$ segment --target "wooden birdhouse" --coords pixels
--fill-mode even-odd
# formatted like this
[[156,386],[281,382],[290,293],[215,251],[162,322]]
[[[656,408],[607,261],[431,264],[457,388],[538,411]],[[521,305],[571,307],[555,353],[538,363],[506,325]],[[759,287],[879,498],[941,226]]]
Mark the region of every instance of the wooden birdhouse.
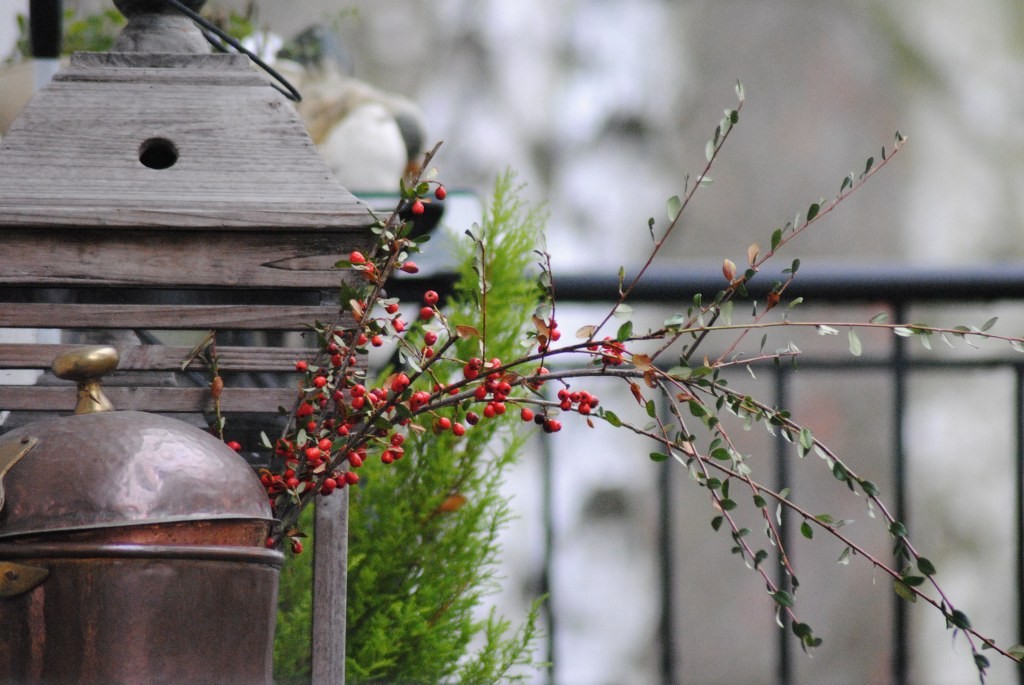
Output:
[[[70,65],[32,99],[0,143],[0,370],[47,370],[77,331],[101,329],[115,342],[121,364],[104,389],[116,408],[166,413],[200,414],[213,408],[201,358],[190,358],[191,344],[178,331],[235,332],[235,340],[252,341],[236,332],[301,331],[312,322],[336,320],[339,309],[336,294],[342,274],[333,265],[353,249],[367,249],[374,241],[369,208],[339,185],[317,153],[291,103],[241,54],[212,54],[196,25],[161,0],[116,0],[130,21],[110,54],[74,54]],[[318,631],[314,669],[317,682],[339,682],[344,656],[344,496],[318,507]],[[218,337],[219,372],[262,376],[289,371],[305,350],[267,345],[224,344]],[[43,378],[33,383],[0,386],[0,411],[18,415],[44,411],[70,412],[75,406],[76,387]],[[272,383],[225,388],[218,404],[223,413],[271,413],[295,401],[295,388]],[[4,342],[3,332],[58,328],[66,333],[48,344]],[[195,11],[203,0],[183,3]]]

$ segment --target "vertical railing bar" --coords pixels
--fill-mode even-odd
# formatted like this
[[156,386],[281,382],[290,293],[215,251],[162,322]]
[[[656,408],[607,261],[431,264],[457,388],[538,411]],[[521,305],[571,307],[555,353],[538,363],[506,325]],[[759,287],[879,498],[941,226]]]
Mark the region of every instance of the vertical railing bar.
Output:
[[[779,685],[794,685],[794,679],[791,646],[791,637],[788,630],[780,629],[777,635],[777,676]],[[787,444],[780,432],[775,438],[775,471],[776,489],[780,491],[789,486],[791,477],[789,462],[787,458]],[[777,409],[785,409],[788,402],[788,381],[786,368],[781,366],[774,370],[773,376],[776,405]],[[788,522],[789,518],[788,513],[783,509],[778,531],[779,539],[779,549],[791,554],[789,528]],[[791,583],[782,561],[780,552],[778,556],[777,584],[781,590],[790,591]]]
[[[1018,644],[1024,643],[1024,367],[1016,363],[1013,368],[1015,373],[1015,491],[1016,523],[1016,562],[1017,622]],[[1017,685],[1024,685],[1024,663],[1017,666]]]
[[[657,487],[658,496],[659,538],[658,543],[661,603],[660,626],[659,632],[661,643],[661,683],[676,683],[675,674],[676,635],[675,631],[676,621],[675,587],[674,580],[676,573],[673,550],[673,542],[674,532],[671,502],[673,472],[677,465],[671,459],[660,465]],[[662,404],[668,402],[663,395]]]
[[557,618],[553,602],[552,577],[553,573],[555,537],[553,503],[553,460],[552,439],[547,433],[540,433],[542,468],[542,514],[544,531],[543,556],[540,583],[541,594],[546,598],[544,615],[546,619],[545,642],[545,656],[548,685],[554,685],[555,679]]
[[[905,525],[909,525],[906,498],[905,409],[906,401],[906,347],[904,337],[893,335],[892,354],[893,382],[893,430],[894,442],[893,447],[894,509],[896,518]],[[894,647],[892,665],[893,685],[906,685],[910,662],[908,633],[909,629],[907,607],[905,601],[893,593],[893,615]],[[906,320],[906,308],[904,302],[896,302],[892,304],[894,318],[898,323]]]

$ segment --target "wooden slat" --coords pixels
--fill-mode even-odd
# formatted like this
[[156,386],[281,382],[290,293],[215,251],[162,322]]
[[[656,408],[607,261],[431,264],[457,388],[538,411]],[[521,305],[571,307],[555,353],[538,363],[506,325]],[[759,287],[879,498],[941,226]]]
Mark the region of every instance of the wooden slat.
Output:
[[[156,412],[204,412],[214,410],[208,388],[126,387],[107,387],[103,390],[117,409]],[[76,403],[76,388],[72,386],[49,387],[29,386],[0,386],[0,411],[51,411],[68,413],[73,411]],[[290,408],[296,400],[297,394],[295,389],[285,388],[225,388],[221,397],[221,410],[228,413],[237,412],[274,413],[279,406]]]
[[[241,347],[217,346],[218,364],[221,371],[293,371],[295,362],[301,358],[311,362],[317,351],[307,348]],[[116,345],[120,359],[118,369],[124,371],[179,371],[191,351],[189,347],[153,345],[130,346]],[[33,344],[0,344],[0,369],[49,369],[56,356],[83,347],[69,344],[53,345]],[[188,366],[188,370],[205,370],[207,365],[202,357],[193,360]]]
[[335,685],[345,682],[345,626],[347,603],[347,569],[349,488],[345,488],[327,497],[318,496],[316,500],[314,538],[314,560],[312,626],[311,685]]
[[91,229],[7,228],[0,226],[0,282],[11,285],[69,287],[126,286],[130,287],[255,288],[336,289],[344,279],[355,275],[333,267],[353,249],[368,249],[375,237],[367,230],[295,231],[251,230],[243,237],[236,232],[221,230],[199,232],[175,230],[116,231]]
[[[27,303],[2,303],[0,307],[0,328],[125,329],[189,330],[195,329],[238,330],[304,330],[315,321],[327,323],[335,320],[338,314],[337,306],[193,305],[114,305]],[[345,326],[353,325],[349,314],[338,324]]]

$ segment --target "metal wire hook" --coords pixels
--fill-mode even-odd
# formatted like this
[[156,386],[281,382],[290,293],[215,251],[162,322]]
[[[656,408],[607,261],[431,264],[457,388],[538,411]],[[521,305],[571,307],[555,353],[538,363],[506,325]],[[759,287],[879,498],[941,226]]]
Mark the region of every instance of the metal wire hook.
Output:
[[[300,92],[283,76],[277,71],[271,67],[252,51],[245,47],[237,40],[177,0],[164,0],[165,3],[191,19],[201,27],[206,38],[216,49],[226,53],[223,43],[226,43],[239,52],[244,54],[280,84],[270,83],[272,87],[293,102],[300,102],[302,98]],[[216,41],[213,36],[219,38],[221,42]]]

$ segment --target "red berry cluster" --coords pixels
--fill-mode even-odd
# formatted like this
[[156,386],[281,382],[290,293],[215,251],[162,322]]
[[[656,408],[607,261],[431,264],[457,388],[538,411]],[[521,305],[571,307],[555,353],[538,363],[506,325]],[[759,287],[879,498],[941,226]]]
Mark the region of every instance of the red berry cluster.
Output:
[[599,398],[586,391],[571,391],[566,388],[563,388],[558,391],[557,396],[559,400],[561,409],[565,411],[571,411],[573,410],[582,415],[589,415],[593,408],[597,406],[599,402]]
[[626,349],[623,342],[615,340],[610,337],[606,337],[599,343],[593,343],[587,346],[588,351],[594,353],[597,358],[598,362],[604,366],[617,366],[622,365],[625,361]]
[[[360,481],[358,471],[370,457],[391,465],[405,456],[409,434],[428,431],[460,437],[481,421],[506,414],[510,405],[518,407],[522,421],[533,422],[551,434],[563,427],[546,401],[528,394],[541,390],[549,371],[541,365],[526,373],[518,369],[526,360],[505,364],[498,358],[459,358],[449,355],[455,343],[466,336],[464,329],[452,327],[440,309],[441,295],[432,289],[424,292],[413,323],[406,322],[399,300],[383,293],[384,279],[395,270],[416,274],[418,266],[408,258],[416,246],[402,236],[404,228],[381,231],[382,241],[370,256],[354,249],[348,256],[348,265],[363,277],[342,300],[356,325],[350,331],[318,326],[320,353],[315,360],[297,360],[295,370],[303,375],[293,428],[272,446],[278,465],[259,474],[276,513],[289,525],[288,516],[296,513],[314,494],[325,495]],[[411,370],[401,370],[369,387],[357,362],[370,348],[383,346],[386,340],[395,344]],[[544,355],[561,336],[552,308],[545,316],[534,316],[537,350]],[[588,416],[599,403],[595,395],[560,390],[557,407]],[[609,339],[591,345],[590,352],[605,365],[623,364],[625,349],[622,343]],[[406,196],[413,214],[422,212],[430,186],[422,182]],[[293,550],[301,550],[302,544],[292,530],[279,534],[291,538]],[[439,201],[446,197],[445,187],[437,185],[432,195]]]

